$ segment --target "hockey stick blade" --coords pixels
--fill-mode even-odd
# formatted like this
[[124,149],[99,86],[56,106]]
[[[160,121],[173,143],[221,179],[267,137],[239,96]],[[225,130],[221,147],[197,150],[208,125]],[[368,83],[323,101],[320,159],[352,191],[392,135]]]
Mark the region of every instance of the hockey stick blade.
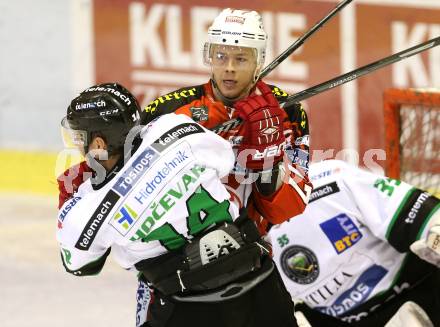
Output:
[[437,46],[440,45],[440,36],[428,41],[397,53],[381,59],[375,62],[366,65],[332,79],[309,88],[288,97],[284,103],[284,106],[288,106],[294,103],[302,101],[323,92],[342,85],[353,80],[389,65],[417,54]]
[[264,68],[260,74],[259,79],[261,79],[268,75],[271,72],[282,62],[296,50],[311,36],[319,29],[329,20],[337,14],[341,10],[346,6],[354,0],[344,0],[338,4],[335,8],[298,39],[282,53],[272,61],[269,65]]

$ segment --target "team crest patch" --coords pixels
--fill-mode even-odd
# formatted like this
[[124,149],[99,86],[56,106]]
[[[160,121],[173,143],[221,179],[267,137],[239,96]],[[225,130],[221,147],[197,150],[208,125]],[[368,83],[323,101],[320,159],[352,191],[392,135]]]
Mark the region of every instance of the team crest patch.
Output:
[[190,109],[192,116],[193,120],[197,122],[206,121],[208,120],[208,107],[204,106],[200,106],[202,107],[191,107]]
[[350,217],[345,214],[340,214],[320,224],[322,230],[332,244],[337,253],[340,254],[346,250],[353,246],[362,238],[362,234],[357,227],[353,222]]
[[282,253],[280,259],[281,266],[283,271],[286,276],[294,282],[300,284],[311,284],[318,278],[319,274],[319,269],[318,260],[315,254],[309,249],[305,247],[297,245],[293,245],[286,248]]

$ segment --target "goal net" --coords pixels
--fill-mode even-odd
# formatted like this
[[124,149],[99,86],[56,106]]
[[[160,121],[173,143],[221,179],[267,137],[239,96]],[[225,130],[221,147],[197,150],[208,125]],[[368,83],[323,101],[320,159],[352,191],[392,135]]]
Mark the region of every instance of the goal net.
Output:
[[386,165],[386,174],[390,177],[402,180],[439,196],[440,192],[440,89],[387,89],[384,94],[384,108],[385,142],[387,156]]

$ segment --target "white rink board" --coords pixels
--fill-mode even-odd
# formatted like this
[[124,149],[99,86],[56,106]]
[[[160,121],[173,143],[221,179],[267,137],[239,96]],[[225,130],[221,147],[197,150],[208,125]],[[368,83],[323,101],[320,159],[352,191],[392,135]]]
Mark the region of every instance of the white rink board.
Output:
[[135,326],[135,302],[137,282],[135,274],[125,271],[114,263],[110,255],[102,272],[98,276],[84,277],[76,277],[65,272],[62,265],[55,237],[57,218],[56,199],[44,197],[0,194],[0,327],[73,327],[81,326],[108,327]]

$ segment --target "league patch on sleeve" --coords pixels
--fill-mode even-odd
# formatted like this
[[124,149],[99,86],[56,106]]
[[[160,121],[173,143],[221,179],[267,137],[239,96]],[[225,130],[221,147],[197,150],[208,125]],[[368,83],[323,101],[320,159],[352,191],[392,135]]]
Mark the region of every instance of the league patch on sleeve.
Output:
[[350,218],[344,213],[330,219],[320,224],[320,227],[327,237],[332,244],[337,254],[340,254],[353,246],[362,238],[362,234],[357,227]]
[[199,122],[208,121],[209,115],[209,110],[207,106],[201,106],[199,107],[191,107],[190,110],[194,121]]

